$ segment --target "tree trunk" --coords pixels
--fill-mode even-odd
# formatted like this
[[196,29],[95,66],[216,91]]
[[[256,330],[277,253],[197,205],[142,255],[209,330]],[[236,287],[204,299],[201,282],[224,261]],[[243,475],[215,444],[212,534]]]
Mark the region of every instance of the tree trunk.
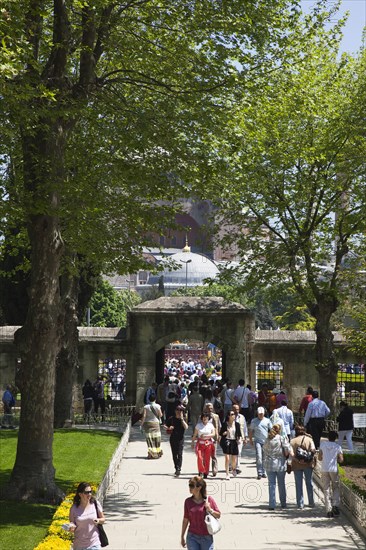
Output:
[[42,215],[33,219],[31,235],[32,255],[32,272],[30,292],[30,303],[25,324],[18,334],[21,351],[21,365],[16,382],[20,389],[22,402],[16,459],[11,476],[11,492],[7,493],[7,498],[53,502],[60,502],[62,493],[55,484],[55,472],[52,453],[55,379],[55,364],[60,345],[61,330],[60,325],[59,270],[62,248],[57,219]]
[[333,299],[327,299],[327,297],[322,297],[312,311],[313,316],[316,318],[315,333],[316,331],[316,359],[317,361],[316,368],[319,374],[320,389],[320,398],[327,403],[332,412],[335,410],[337,386],[337,381],[338,365],[335,356],[333,336],[331,329],[331,318],[337,307],[337,302]]
[[78,321],[77,312],[78,290],[78,277],[66,274],[61,277],[61,292],[64,315],[64,328],[61,349],[56,362],[56,388],[54,410],[54,427],[59,428],[64,427],[66,422],[72,419],[72,406],[73,388],[76,376],[76,370],[78,362]]
[[21,352],[21,365],[17,375],[16,383],[20,390],[22,402],[16,459],[10,482],[11,490],[6,493],[8,498],[58,503],[64,496],[56,485],[52,451],[53,439],[56,358],[60,350],[63,327],[59,282],[61,257],[63,253],[63,246],[58,215],[59,201],[59,190],[64,178],[65,130],[62,120],[54,120],[50,116],[50,120],[38,121],[38,129],[30,134],[24,133],[22,137],[23,147],[24,184],[29,202],[29,214],[27,226],[31,252],[31,271],[29,293],[29,304],[25,323],[17,336]]

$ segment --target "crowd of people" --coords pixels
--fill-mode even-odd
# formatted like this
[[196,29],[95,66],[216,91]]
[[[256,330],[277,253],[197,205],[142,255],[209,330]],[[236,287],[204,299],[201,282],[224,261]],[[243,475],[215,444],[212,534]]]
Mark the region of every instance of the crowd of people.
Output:
[[[192,430],[191,443],[197,458],[197,475],[190,481],[195,505],[203,507],[209,506],[200,492],[205,492],[205,481],[210,474],[214,477],[218,474],[217,445],[221,447],[224,457],[223,467],[227,481],[241,474],[240,461],[244,446],[249,444],[255,447],[257,480],[268,478],[268,504],[270,511],[276,508],[276,486],[278,490],[280,508],[287,508],[285,474],[293,472],[295,484],[297,508],[304,509],[304,481],[309,507],[314,507],[313,472],[317,460],[320,459],[326,494],[326,513],[328,518],[339,515],[339,482],[337,474],[337,464],[342,462],[342,439],[346,437],[350,450],[352,446],[353,412],[344,401],[338,418],[340,433],[329,432],[329,441],[321,440],[326,419],[330,412],[329,407],[320,398],[318,392],[309,386],[299,404],[298,411],[303,417],[303,422],[295,422],[293,412],[290,408],[285,390],[271,391],[265,382],[257,394],[242,378],[235,385],[228,379],[222,380],[219,368],[214,367],[210,375],[190,371],[189,362],[185,368],[169,367],[161,384],[151,384],[145,394],[145,404],[141,425],[145,432],[149,458],[158,458],[162,455],[161,444],[161,428],[165,429],[169,437],[176,478],[181,474],[183,461],[184,437],[190,425]],[[188,544],[188,548],[213,548],[211,539],[201,539],[202,546],[190,544],[190,530],[186,541],[185,532],[192,521],[190,508],[187,504],[182,527],[182,544]],[[198,537],[209,536],[203,526],[194,533]],[[210,508],[219,512],[211,501]]]

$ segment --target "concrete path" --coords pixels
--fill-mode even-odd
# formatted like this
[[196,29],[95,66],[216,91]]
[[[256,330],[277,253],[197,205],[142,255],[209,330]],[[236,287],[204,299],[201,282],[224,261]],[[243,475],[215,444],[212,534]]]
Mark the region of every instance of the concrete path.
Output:
[[[320,495],[316,495],[316,508],[296,509],[294,479],[292,474],[286,476],[288,500],[288,508],[284,510],[278,509],[272,512],[268,510],[268,489],[266,480],[257,481],[253,449],[249,445],[244,448],[240,475],[226,482],[224,472],[224,457],[218,448],[219,472],[216,478],[208,477],[208,491],[215,499],[222,513],[221,521],[223,528],[215,537],[215,550],[293,550],[308,550],[313,549],[342,550],[366,549],[366,544],[355,531],[342,513],[339,518],[327,519]],[[131,438],[114,483],[109,489],[103,506],[107,518],[106,529],[110,543],[109,550],[179,550],[180,546],[180,535],[184,500],[189,496],[188,479],[197,473],[196,457],[190,447],[191,428],[188,431],[183,459],[183,468],[180,478],[173,478],[174,469],[167,435],[163,435],[163,457],[157,460],[146,460],[147,449],[143,433],[135,425],[131,431]]]

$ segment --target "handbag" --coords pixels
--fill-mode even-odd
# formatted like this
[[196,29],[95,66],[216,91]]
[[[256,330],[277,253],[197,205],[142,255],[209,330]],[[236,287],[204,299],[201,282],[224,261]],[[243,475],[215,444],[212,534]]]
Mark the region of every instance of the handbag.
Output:
[[302,447],[305,436],[304,436],[300,445],[300,446],[297,447],[295,455],[297,460],[308,463],[313,461],[313,456],[314,456],[312,452],[307,450],[306,449]]
[[208,513],[205,517],[205,521],[208,532],[211,536],[217,533],[221,530],[221,525],[218,519],[216,518],[212,515]]
[[[101,547],[105,547],[109,545],[109,543],[107,535],[102,524],[97,524],[96,526],[98,530],[99,537],[101,545]],[[94,503],[97,515],[97,518],[99,518],[97,504],[95,500]]]

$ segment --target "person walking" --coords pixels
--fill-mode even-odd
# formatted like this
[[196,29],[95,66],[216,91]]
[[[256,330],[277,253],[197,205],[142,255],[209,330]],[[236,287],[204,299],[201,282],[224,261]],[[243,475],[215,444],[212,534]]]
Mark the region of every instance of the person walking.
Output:
[[241,435],[240,427],[239,423],[235,421],[235,412],[231,409],[227,414],[220,431],[220,445],[225,456],[225,460],[226,480],[230,480],[230,473],[229,469],[231,465],[232,476],[233,474],[234,478],[237,474],[236,470],[237,466],[238,452],[238,445]]
[[[189,481],[189,488],[191,496],[185,500],[184,507],[184,514],[181,531],[181,545],[183,548],[187,547],[187,550],[214,550],[214,541],[213,536],[208,533],[205,517],[209,513],[218,520],[221,515],[219,509],[213,497],[207,495],[207,489],[205,480],[198,476],[194,476]],[[187,537],[185,535],[188,527]]]
[[[295,436],[291,441],[291,445],[293,453],[291,461],[291,468],[294,474],[295,481],[296,497],[297,506],[300,510],[304,508],[303,486],[303,478],[305,481],[309,507],[314,507],[314,503],[313,482],[312,478],[315,465],[315,457],[316,449],[312,437],[306,433],[304,426],[296,424],[295,427]],[[313,460],[310,462],[306,462],[297,458],[296,453],[298,446],[313,454]]]
[[226,383],[226,387],[223,390],[221,394],[221,400],[223,404],[224,410],[224,417],[225,419],[228,413],[231,409],[232,409],[234,389],[232,387],[232,382],[228,380]]
[[248,438],[248,431],[246,419],[244,415],[239,412],[239,404],[233,405],[233,410],[235,414],[235,422],[239,423],[240,429],[240,438],[238,442],[238,454],[236,466],[236,474],[241,474],[240,464],[240,460],[242,453],[243,445],[247,444]]
[[346,439],[349,451],[353,451],[353,443],[352,439],[354,424],[353,420],[353,416],[354,412],[348,405],[346,401],[341,401],[340,404],[341,411],[340,412],[336,419],[338,423],[338,431],[339,437],[338,442],[341,447],[342,443],[345,437]]
[[304,425],[306,430],[313,438],[316,449],[319,449],[320,442],[325,425],[325,418],[329,416],[330,410],[326,403],[319,398],[319,394],[317,391],[313,391],[312,397],[313,397],[307,408],[304,419]]
[[336,431],[330,431],[328,435],[328,441],[323,441],[320,446],[318,457],[321,462],[322,482],[327,518],[331,518],[335,516],[339,516],[340,488],[338,468],[338,463],[343,463],[343,454],[341,446],[336,441],[338,435]]
[[199,421],[200,416],[202,412],[204,404],[204,397],[199,393],[199,389],[198,385],[192,386],[192,391],[188,399],[188,408],[190,415],[190,419],[192,427],[192,431],[194,432],[195,428]]
[[196,426],[192,438],[192,447],[195,447],[195,451],[197,456],[197,462],[199,475],[207,479],[209,471],[211,457],[213,452],[212,448],[214,444],[215,429],[211,421],[209,422],[211,416],[207,413],[201,413],[200,421]]
[[157,459],[161,457],[163,453],[161,447],[161,431],[160,429],[161,419],[163,415],[160,405],[156,403],[156,396],[153,394],[150,395],[150,403],[145,405],[143,409],[143,413],[141,421],[141,425],[145,433],[146,441],[148,449],[148,459]]
[[86,379],[86,380],[82,388],[83,399],[84,405],[84,416],[87,421],[91,420],[90,419],[90,415],[92,410],[95,393],[94,387],[89,379]]
[[299,409],[299,413],[301,416],[304,412],[305,415],[308,406],[310,402],[311,402],[313,398],[312,394],[313,392],[313,388],[310,386],[308,386],[305,396],[302,399],[300,403]]
[[286,461],[292,452],[291,447],[287,438],[280,435],[281,427],[276,423],[271,429],[263,446],[264,458],[264,468],[267,473],[268,479],[269,501],[269,510],[274,510],[276,506],[276,485],[277,483],[281,508],[286,508],[286,488],[285,484],[286,466]]
[[184,412],[185,408],[181,405],[177,405],[175,412],[175,415],[169,418],[166,422],[165,427],[170,435],[170,441],[169,439],[174,464],[175,468],[175,477],[179,477],[181,472],[184,442],[184,432],[188,429],[188,425],[184,417]]
[[212,476],[215,477],[218,472],[218,463],[216,454],[217,444],[219,438],[219,434],[221,427],[221,421],[218,414],[214,413],[214,407],[212,403],[206,403],[205,407],[203,412],[208,413],[210,416],[209,422],[211,422],[215,429],[215,433],[214,442],[212,446],[211,462],[212,466]]
[[244,379],[239,379],[238,386],[235,390],[233,394],[233,403],[239,405],[240,409],[240,413],[244,416],[246,421],[249,422],[249,408],[248,397],[250,393],[249,388],[245,387],[245,383]]
[[263,463],[263,446],[268,437],[268,433],[272,426],[272,424],[270,420],[264,416],[265,412],[264,407],[258,407],[257,412],[257,417],[253,419],[250,425],[249,430],[249,440],[251,445],[255,446],[256,456],[257,479],[265,478],[267,477],[265,471]]
[[1,426],[3,428],[7,428],[14,429],[13,422],[13,418],[12,409],[15,405],[15,399],[12,392],[12,387],[9,385],[7,385],[2,397],[3,407],[3,411],[4,413]]
[[291,437],[291,433],[294,428],[294,418],[292,410],[287,407],[287,403],[286,399],[281,401],[281,406],[275,409],[277,413],[278,417],[282,419],[284,425],[284,429],[289,441],[290,441]]
[[78,550],[93,549],[97,550],[102,549],[97,525],[105,523],[105,518],[101,504],[92,495],[92,490],[90,484],[86,482],[83,482],[78,485],[72,506],[69,513],[69,530],[74,534],[73,549]]

